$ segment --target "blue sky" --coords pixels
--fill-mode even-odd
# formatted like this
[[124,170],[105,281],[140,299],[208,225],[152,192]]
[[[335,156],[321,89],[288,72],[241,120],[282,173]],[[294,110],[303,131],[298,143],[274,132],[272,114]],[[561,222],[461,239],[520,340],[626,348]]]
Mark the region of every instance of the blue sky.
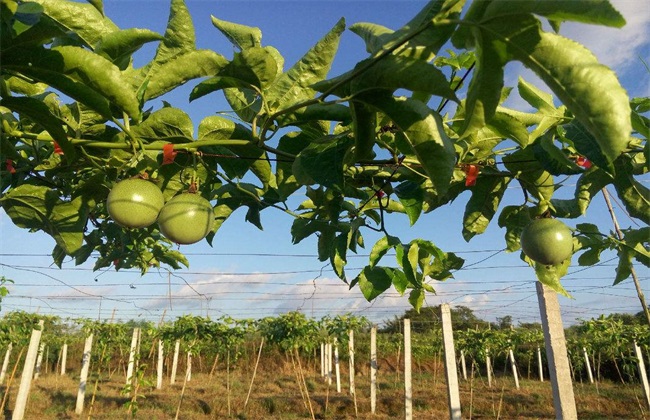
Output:
[[[255,318],[296,309],[317,317],[350,312],[378,321],[402,314],[409,307],[406,297],[401,297],[392,289],[373,303],[366,302],[357,289],[349,291],[327,266],[317,260],[315,242],[309,239],[296,246],[291,245],[290,217],[271,209],[262,213],[263,232],[244,222],[244,211],[236,212],[219,231],[212,248],[205,243],[180,247],[189,257],[190,268],[173,273],[153,272],[142,277],[135,271],[92,272],[90,264],[78,267],[66,262],[62,271],[52,265],[49,255],[55,243],[47,235],[19,230],[0,210],[0,275],[16,280],[2,306],[3,311],[21,309],[68,317],[109,318],[114,310],[117,318],[158,320],[164,312],[167,319],[186,313]],[[493,222],[486,233],[466,244],[461,235],[463,210],[469,194],[465,193],[451,205],[423,217],[411,228],[404,217],[390,217],[388,230],[406,241],[417,236],[431,240],[444,250],[456,252],[466,260],[466,267],[445,283],[433,284],[439,294],[427,296],[426,304],[435,305],[444,302],[469,306],[481,317],[490,320],[510,314],[518,322],[539,321],[534,272],[519,259],[519,254],[499,252],[504,246],[503,231]],[[197,47],[212,49],[230,58],[234,48],[211,24],[209,16],[261,28],[263,35],[262,44],[275,46],[285,56],[285,69],[297,60],[343,16],[348,25],[362,21],[378,23],[397,30],[426,4],[421,1],[187,1],[197,33]],[[650,96],[650,75],[639,58],[650,62],[650,7],[648,2],[618,0],[613,2],[629,23],[623,30],[566,23],[561,33],[588,46],[600,60],[614,69],[631,96]],[[614,261],[588,269],[574,265],[563,283],[576,299],[559,298],[566,322],[610,312],[636,312],[641,309],[630,279],[616,287],[611,287],[615,266]],[[167,20],[168,2],[163,0],[137,1],[105,1],[106,14],[121,27],[144,27],[163,33]],[[191,83],[168,100],[189,113],[194,122],[228,107],[218,94],[188,104],[187,97]],[[366,56],[363,41],[353,33],[345,31],[330,75],[334,76],[347,70]],[[594,200],[585,217],[568,223],[596,222],[606,232],[612,225],[601,196]],[[349,258],[347,271],[351,278],[367,261],[367,253],[379,236],[366,231],[367,249]],[[530,81],[536,80],[528,71],[509,64],[505,82],[513,87],[519,75]],[[507,192],[504,203],[521,202],[521,191],[513,186]],[[636,266],[644,288],[648,285],[649,274],[647,268]],[[515,95],[507,104],[525,110],[526,104]],[[618,218],[623,227],[634,226],[633,222],[618,210]],[[153,53],[154,47],[140,51],[141,62],[148,60]],[[606,262],[616,255],[604,254],[602,260]],[[572,186],[567,186],[567,194],[572,194]]]

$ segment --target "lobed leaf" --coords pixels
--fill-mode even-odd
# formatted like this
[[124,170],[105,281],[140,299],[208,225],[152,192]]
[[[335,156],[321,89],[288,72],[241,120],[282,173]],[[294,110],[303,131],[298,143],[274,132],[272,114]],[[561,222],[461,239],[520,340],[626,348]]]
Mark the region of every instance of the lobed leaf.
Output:
[[250,48],[261,47],[261,42],[262,34],[260,29],[256,27],[251,27],[244,25],[221,20],[211,15],[212,24],[223,34],[230,40],[233,45],[243,51]]
[[60,119],[51,113],[47,105],[42,101],[38,99],[29,97],[5,97],[0,100],[0,105],[27,117],[34,122],[40,125],[47,131],[63,150],[66,157],[69,161],[73,161],[76,155],[76,151],[74,147],[70,142],[64,129],[65,123]]
[[18,227],[32,230],[41,230],[49,234],[64,251],[68,255],[72,255],[82,247],[89,206],[82,196],[69,201],[61,201],[56,192],[45,186],[23,184],[8,191],[0,200],[0,204],[6,213]]
[[626,24],[624,17],[610,4],[609,0],[548,0],[531,2],[527,0],[492,0],[483,15],[483,21],[500,17],[518,15],[530,13],[543,16],[557,23],[564,21],[573,21],[590,24],[596,24],[620,28]]
[[281,74],[271,86],[265,91],[265,98],[271,110],[280,110],[300,102],[313,98],[315,92],[310,86],[326,77],[338,48],[340,37],[345,28],[345,22],[342,18],[329,32],[296,63],[286,72]]
[[103,37],[120,29],[113,22],[102,14],[94,5],[90,4],[76,2],[69,0],[30,0],[42,5],[46,15],[70,32],[74,33],[84,42],[86,46],[93,48]]
[[140,112],[139,103],[134,93],[128,85],[117,67],[104,58],[80,47],[70,46],[60,46],[49,50],[41,47],[27,48],[20,51],[11,51],[3,53],[3,67],[10,69],[49,85],[67,95],[94,109],[108,119],[112,116],[109,105],[114,105],[122,109],[133,117],[138,117]]
[[406,140],[416,155],[424,170],[432,182],[438,195],[442,196],[447,192],[456,161],[453,144],[445,132],[441,117],[420,101],[407,98],[396,98],[386,95],[360,95],[357,99],[379,110],[392,120],[402,132]]

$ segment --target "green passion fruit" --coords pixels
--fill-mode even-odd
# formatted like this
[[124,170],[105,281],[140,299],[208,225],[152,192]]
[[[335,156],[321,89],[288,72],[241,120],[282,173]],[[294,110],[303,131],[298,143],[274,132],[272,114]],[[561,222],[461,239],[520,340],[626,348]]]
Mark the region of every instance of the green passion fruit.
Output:
[[197,194],[193,193],[182,193],[169,200],[163,207],[158,217],[158,225],[163,235],[172,241],[179,244],[192,244],[198,242],[206,237],[211,230],[214,217],[213,209],[209,201]]
[[115,222],[124,227],[131,228],[141,228],[149,226],[155,222],[164,204],[164,197],[160,189],[153,182],[138,178],[130,178],[119,182],[110,190],[107,200],[107,210],[110,216]]
[[573,250],[573,240],[571,230],[563,223],[556,219],[545,218],[534,220],[523,229],[520,239],[523,252],[527,256],[538,263],[546,265],[556,265],[571,257]]

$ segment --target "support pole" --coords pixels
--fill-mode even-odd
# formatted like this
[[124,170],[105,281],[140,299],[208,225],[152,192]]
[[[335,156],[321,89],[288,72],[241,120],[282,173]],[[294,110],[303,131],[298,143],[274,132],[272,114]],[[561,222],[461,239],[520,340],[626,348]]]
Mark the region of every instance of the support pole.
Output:
[[591,366],[590,360],[587,351],[586,347],[583,347],[583,355],[585,360],[585,364],[588,375],[589,380],[592,385],[594,383],[594,379]]
[[180,341],[176,339],[173,358],[172,367],[171,373],[170,384],[174,384],[176,379],[178,363],[178,359],[180,350]]
[[42,341],[40,344],[37,358],[34,373],[34,380],[38,379],[41,373],[43,357],[45,352],[45,345]]
[[514,358],[514,354],[512,349],[509,349],[509,357],[511,365],[511,368],[515,383],[516,389],[520,389],[518,374],[516,363]]
[[9,343],[7,348],[2,366],[2,368],[0,371],[0,385],[4,382],[4,378],[5,378],[9,363],[12,350],[13,346],[12,343]]
[[336,379],[336,389],[337,393],[341,392],[340,368],[339,359],[339,354],[338,343],[337,338],[334,338],[334,363]]
[[126,384],[130,384],[133,376],[134,367],[135,359],[135,355],[137,347],[140,328],[133,328],[132,339],[130,349],[128,365],[126,379]]
[[22,373],[21,380],[12,417],[12,420],[22,420],[25,412],[36,360],[38,352],[41,335],[44,324],[44,320],[40,320],[37,328],[33,329]]
[[93,338],[93,334],[90,334],[85,340],[81,371],[80,376],[80,381],[79,385],[78,390],[75,413],[79,415],[82,414],[84,405],[85,393],[87,381],[89,370]]
[[61,363],[61,370],[60,372],[61,376],[67,375],[66,374],[66,366],[67,360],[68,344],[64,342],[62,350]]
[[370,392],[371,404],[371,413],[375,415],[376,409],[376,399],[377,377],[377,351],[376,342],[377,326],[373,325],[371,329],[370,344],[370,370],[371,388]]
[[410,319],[404,318],[404,372],[405,406],[405,420],[412,420],[413,416],[412,389],[412,375],[411,342],[411,328]]
[[646,400],[646,404],[650,409],[650,389],[647,375],[646,371],[645,364],[641,350],[636,341],[634,341],[634,347],[636,358],[637,356],[638,369]]
[[158,344],[158,348],[157,371],[157,380],[156,389],[162,389],[163,376],[164,356],[164,348],[163,341],[159,339]]
[[539,348],[538,346],[537,351],[538,367],[539,375],[539,379],[542,383],[544,381],[543,368],[542,358],[540,346]]
[[557,295],[555,291],[537,281],[536,285],[541,318],[544,332],[546,352],[552,387],[555,411],[555,416],[564,420],[577,420],[577,413],[564,332]]
[[465,357],[464,350],[461,350],[460,353],[461,371],[463,378],[463,380],[467,381],[467,372],[466,361]]
[[[448,391],[448,396],[449,416],[450,420],[461,420],[461,411],[459,385],[457,372],[455,351],[453,337],[453,331],[451,317],[451,311],[448,304],[441,304],[441,313],[443,340],[443,344],[445,361],[445,369]],[[488,372],[490,368],[488,365]]]

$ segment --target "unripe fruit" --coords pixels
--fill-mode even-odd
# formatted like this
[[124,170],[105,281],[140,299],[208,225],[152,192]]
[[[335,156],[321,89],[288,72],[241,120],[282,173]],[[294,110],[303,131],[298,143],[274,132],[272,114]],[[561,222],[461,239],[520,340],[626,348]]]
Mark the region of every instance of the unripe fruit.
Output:
[[211,230],[214,217],[213,209],[209,201],[197,194],[191,193],[183,193],[174,197],[165,204],[160,212],[158,219],[159,228],[163,235],[172,241],[179,244],[190,244],[195,243],[205,238]]
[[107,210],[110,216],[115,222],[124,227],[131,228],[141,228],[149,226],[155,222],[161,209],[164,204],[164,197],[160,189],[152,182],[139,178],[130,178],[119,182],[110,190],[107,200]]
[[523,229],[520,239],[523,253],[531,259],[541,264],[548,265],[556,265],[571,257],[573,250],[573,240],[571,230],[563,223],[556,219],[545,218],[534,220]]

